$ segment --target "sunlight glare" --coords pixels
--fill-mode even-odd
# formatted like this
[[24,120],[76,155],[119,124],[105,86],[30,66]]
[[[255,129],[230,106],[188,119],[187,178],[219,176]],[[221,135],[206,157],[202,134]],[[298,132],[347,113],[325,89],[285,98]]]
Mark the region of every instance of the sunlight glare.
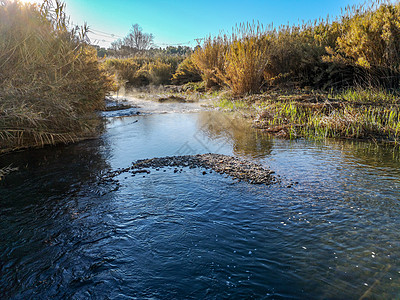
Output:
[[30,3],[33,4],[40,4],[44,1],[42,0],[17,0],[20,2],[26,4]]

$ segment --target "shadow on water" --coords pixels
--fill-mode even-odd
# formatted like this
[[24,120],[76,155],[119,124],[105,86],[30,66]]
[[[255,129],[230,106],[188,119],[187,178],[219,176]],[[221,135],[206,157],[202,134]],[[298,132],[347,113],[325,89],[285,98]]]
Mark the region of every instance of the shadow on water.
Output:
[[[6,166],[11,164],[20,170],[7,176],[0,184],[0,226],[1,230],[0,255],[0,298],[31,299],[36,292],[43,294],[44,290],[47,296],[60,294],[60,290],[69,276],[74,264],[80,265],[79,260],[84,257],[68,257],[74,246],[91,234],[84,229],[96,230],[97,224],[91,228],[91,223],[99,215],[91,208],[101,206],[103,201],[109,201],[112,197],[98,197],[112,187],[97,187],[96,182],[99,175],[109,168],[106,155],[106,145],[99,139],[66,146],[46,147],[41,149],[18,152],[1,156],[1,165]],[[59,268],[60,263],[66,265],[68,270]],[[80,224],[74,222],[79,218]]]
[[93,182],[101,172],[109,168],[107,161],[106,146],[102,140],[99,139],[95,140],[91,140],[65,146],[46,147],[41,149],[23,151],[1,156],[0,168],[6,166],[11,165],[18,168],[18,171],[8,175],[4,181],[0,182],[1,196],[3,200],[0,205],[2,205],[9,200],[13,199],[12,204],[16,201],[23,203],[35,203],[35,195],[44,196],[51,195],[55,193],[62,195],[66,193],[70,193],[83,184]]

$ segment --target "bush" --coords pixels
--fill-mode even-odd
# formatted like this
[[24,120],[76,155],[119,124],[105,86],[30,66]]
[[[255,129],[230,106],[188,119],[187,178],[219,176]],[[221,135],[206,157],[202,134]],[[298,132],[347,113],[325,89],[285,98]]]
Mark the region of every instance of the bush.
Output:
[[191,58],[192,57],[188,57],[180,63],[175,73],[173,74],[172,81],[173,84],[180,85],[185,84],[191,82],[197,82],[202,80],[199,69],[196,66],[193,62]]
[[169,84],[172,76],[172,69],[171,65],[157,61],[157,62],[149,64],[149,72],[150,78],[152,83],[156,85],[167,84]]
[[168,84],[170,83],[170,79],[172,75],[171,69],[172,69],[171,65],[164,63],[159,60],[152,62],[150,62],[145,65],[139,70],[137,74],[140,76],[146,77],[148,79],[149,83],[156,85]]
[[269,39],[263,36],[263,30],[261,26],[250,25],[248,24],[237,28],[237,32],[233,35],[225,54],[225,59],[224,72],[218,73],[223,82],[230,87],[234,95],[238,95],[238,96],[250,93],[255,93],[259,92],[264,82],[264,73],[269,61],[267,55],[270,42]]
[[136,59],[131,58],[123,59],[118,59],[115,58],[111,59],[107,59],[103,64],[106,69],[113,73],[117,76],[120,86],[126,82],[133,84],[137,81],[137,74],[138,70],[143,66],[143,62]]
[[138,55],[128,58],[115,58],[107,59],[104,63],[105,68],[110,72],[116,74],[120,85],[127,84],[136,87],[140,87],[152,84],[156,85],[165,84],[170,84],[171,82],[172,75],[176,70],[178,66],[183,60],[185,58],[174,55],[150,56],[144,55]]
[[192,54],[191,59],[197,68],[200,70],[202,79],[205,83],[207,88],[214,86],[219,86],[223,84],[220,74],[224,74],[225,58],[225,53],[227,48],[229,44],[225,36],[220,36],[212,38],[210,35],[204,42],[203,47],[196,47],[195,52]]

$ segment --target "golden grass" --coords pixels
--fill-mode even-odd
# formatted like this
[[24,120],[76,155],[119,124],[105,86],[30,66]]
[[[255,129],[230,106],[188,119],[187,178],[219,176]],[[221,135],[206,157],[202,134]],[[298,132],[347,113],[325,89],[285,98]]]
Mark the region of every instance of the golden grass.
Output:
[[197,82],[201,81],[202,77],[201,79],[200,71],[194,63],[191,58],[192,57],[187,57],[179,64],[175,72],[172,77],[172,83],[177,85],[181,84],[185,84],[191,82]]
[[203,47],[198,47],[192,55],[191,59],[197,68],[200,70],[202,79],[205,83],[206,87],[209,88],[214,86],[218,86],[222,85],[221,74],[224,74],[225,58],[225,53],[227,49],[229,44],[228,39],[226,36],[221,35],[213,38],[211,36],[207,37],[204,42]]

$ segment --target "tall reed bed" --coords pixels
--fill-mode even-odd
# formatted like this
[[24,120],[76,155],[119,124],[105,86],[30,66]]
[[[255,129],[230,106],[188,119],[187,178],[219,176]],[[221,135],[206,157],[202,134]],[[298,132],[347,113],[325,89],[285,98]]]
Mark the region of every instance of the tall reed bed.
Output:
[[256,23],[236,25],[231,35],[222,33],[214,37],[210,36],[205,39],[201,47],[197,48],[191,59],[199,70],[207,86],[228,86],[236,96],[260,92],[269,86],[286,84],[329,89],[339,89],[357,85],[372,87],[382,87],[388,89],[398,88],[400,80],[400,4],[377,0],[364,5],[349,7],[343,10],[342,15],[332,21],[327,18],[297,25],[276,27],[270,26],[265,27]]
[[0,6],[0,152],[33,146],[42,146],[47,144],[66,143],[75,141],[96,135],[101,120],[96,116],[95,111],[102,108],[104,104],[104,97],[107,91],[113,89],[113,82],[97,61],[96,51],[87,44],[87,27],[77,28],[69,28],[68,18],[65,14],[65,4],[58,1],[45,0],[41,6],[30,4],[24,4],[16,1],[2,0]]

